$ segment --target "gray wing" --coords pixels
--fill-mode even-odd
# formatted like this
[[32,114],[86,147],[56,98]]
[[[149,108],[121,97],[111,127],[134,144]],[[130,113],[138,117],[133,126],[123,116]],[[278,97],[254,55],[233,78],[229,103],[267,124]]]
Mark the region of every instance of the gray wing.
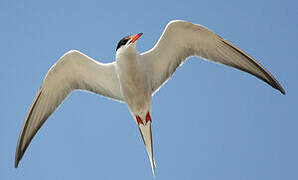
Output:
[[188,57],[194,56],[201,57],[207,60],[236,68],[251,74],[264,81],[274,88],[278,90],[283,94],[285,94],[284,90],[276,79],[264,67],[251,57],[231,43],[225,40],[203,26],[180,20],[176,20],[168,23],[163,33],[155,46],[150,50],[142,54],[143,62],[147,68],[148,73],[151,79],[152,92],[155,93],[173,74],[178,66],[182,64]]
[[15,160],[15,166],[16,168],[26,149],[34,136],[43,124],[69,94],[72,90],[81,89],[90,91],[118,101],[123,101],[122,94],[121,96],[119,81],[116,72],[114,63],[103,64],[95,61],[89,57],[78,51],[72,50],[60,58],[56,64],[52,66],[45,78],[43,83],[30,108],[22,128],[19,138],[16,151]]

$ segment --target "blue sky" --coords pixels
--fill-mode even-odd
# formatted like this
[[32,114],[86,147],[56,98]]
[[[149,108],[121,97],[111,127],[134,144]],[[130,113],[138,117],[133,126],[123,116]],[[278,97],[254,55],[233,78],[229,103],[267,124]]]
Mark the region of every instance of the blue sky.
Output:
[[297,42],[298,37],[297,10],[297,1],[262,1],[258,0],[242,1],[223,1],[219,0],[199,1],[105,1],[26,1],[0,0],[0,42],[1,56],[0,77],[2,85],[0,89],[1,108],[0,133],[0,179],[6,180],[101,179],[152,179],[150,164],[136,125],[125,105],[85,92],[74,92],[49,119],[34,138],[17,169],[13,168],[15,148],[22,124],[29,108],[49,68],[66,52],[71,49],[77,49],[102,62],[114,61],[116,45],[120,39],[128,34],[143,32],[142,38],[138,40],[137,47],[140,52],[150,49],[156,42],[166,24],[172,19],[181,19],[204,25],[242,49],[260,62],[280,81],[287,93],[285,96],[251,75],[199,59],[193,58],[178,69],[174,76],[153,98],[153,127],[154,149],[157,167],[156,172],[156,179],[199,179],[210,180],[225,179],[229,180],[298,179],[298,109],[298,80]]

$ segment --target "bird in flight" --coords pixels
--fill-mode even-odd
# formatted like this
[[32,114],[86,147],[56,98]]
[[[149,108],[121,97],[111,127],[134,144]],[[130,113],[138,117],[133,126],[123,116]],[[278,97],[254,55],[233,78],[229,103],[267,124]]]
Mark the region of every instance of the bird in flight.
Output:
[[178,67],[190,57],[196,56],[217,63],[236,68],[251,74],[264,81],[274,88],[285,94],[284,90],[272,74],[254,59],[240,49],[203,26],[180,20],[175,20],[168,23],[160,38],[153,48],[141,54],[136,50],[136,41],[141,37],[143,33],[141,33],[121,39],[116,48],[116,61],[109,63],[101,63],[76,50],[72,50],[63,55],[49,70],[30,108],[22,127],[17,145],[15,159],[15,167],[17,167],[27,148],[34,136],[43,124],[69,94],[74,90],[86,90],[120,102],[126,103],[131,114],[136,122],[145,145],[150,161],[153,174],[155,169],[155,163],[153,153],[151,126],[151,114],[152,110],[151,103],[152,96],[158,91],[161,86],[167,82]]

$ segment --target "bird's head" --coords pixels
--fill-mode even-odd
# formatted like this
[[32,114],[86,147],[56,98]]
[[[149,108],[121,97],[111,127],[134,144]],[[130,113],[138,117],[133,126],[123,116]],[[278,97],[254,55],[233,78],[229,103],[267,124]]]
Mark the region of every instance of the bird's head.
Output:
[[125,51],[130,51],[128,50],[136,51],[136,49],[135,42],[141,37],[143,33],[139,33],[133,36],[127,36],[120,40],[117,46],[116,51],[117,53]]

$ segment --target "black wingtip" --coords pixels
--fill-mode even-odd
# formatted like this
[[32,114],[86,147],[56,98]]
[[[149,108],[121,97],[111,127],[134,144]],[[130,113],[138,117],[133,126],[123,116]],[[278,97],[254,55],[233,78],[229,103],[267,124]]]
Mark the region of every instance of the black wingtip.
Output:
[[17,168],[20,160],[20,154],[19,145],[19,141],[18,143],[15,156],[15,162],[14,167]]
[[21,153],[17,151],[15,157],[15,163],[14,167],[17,168],[22,157],[22,154]]
[[280,88],[279,91],[284,95],[286,95],[286,93],[284,89],[282,88]]
[[13,167],[17,168],[19,163],[19,160],[16,159],[15,162],[15,166]]
[[282,86],[276,81],[275,82],[275,86],[272,86],[275,88],[280,91],[283,95],[286,95],[286,93]]

